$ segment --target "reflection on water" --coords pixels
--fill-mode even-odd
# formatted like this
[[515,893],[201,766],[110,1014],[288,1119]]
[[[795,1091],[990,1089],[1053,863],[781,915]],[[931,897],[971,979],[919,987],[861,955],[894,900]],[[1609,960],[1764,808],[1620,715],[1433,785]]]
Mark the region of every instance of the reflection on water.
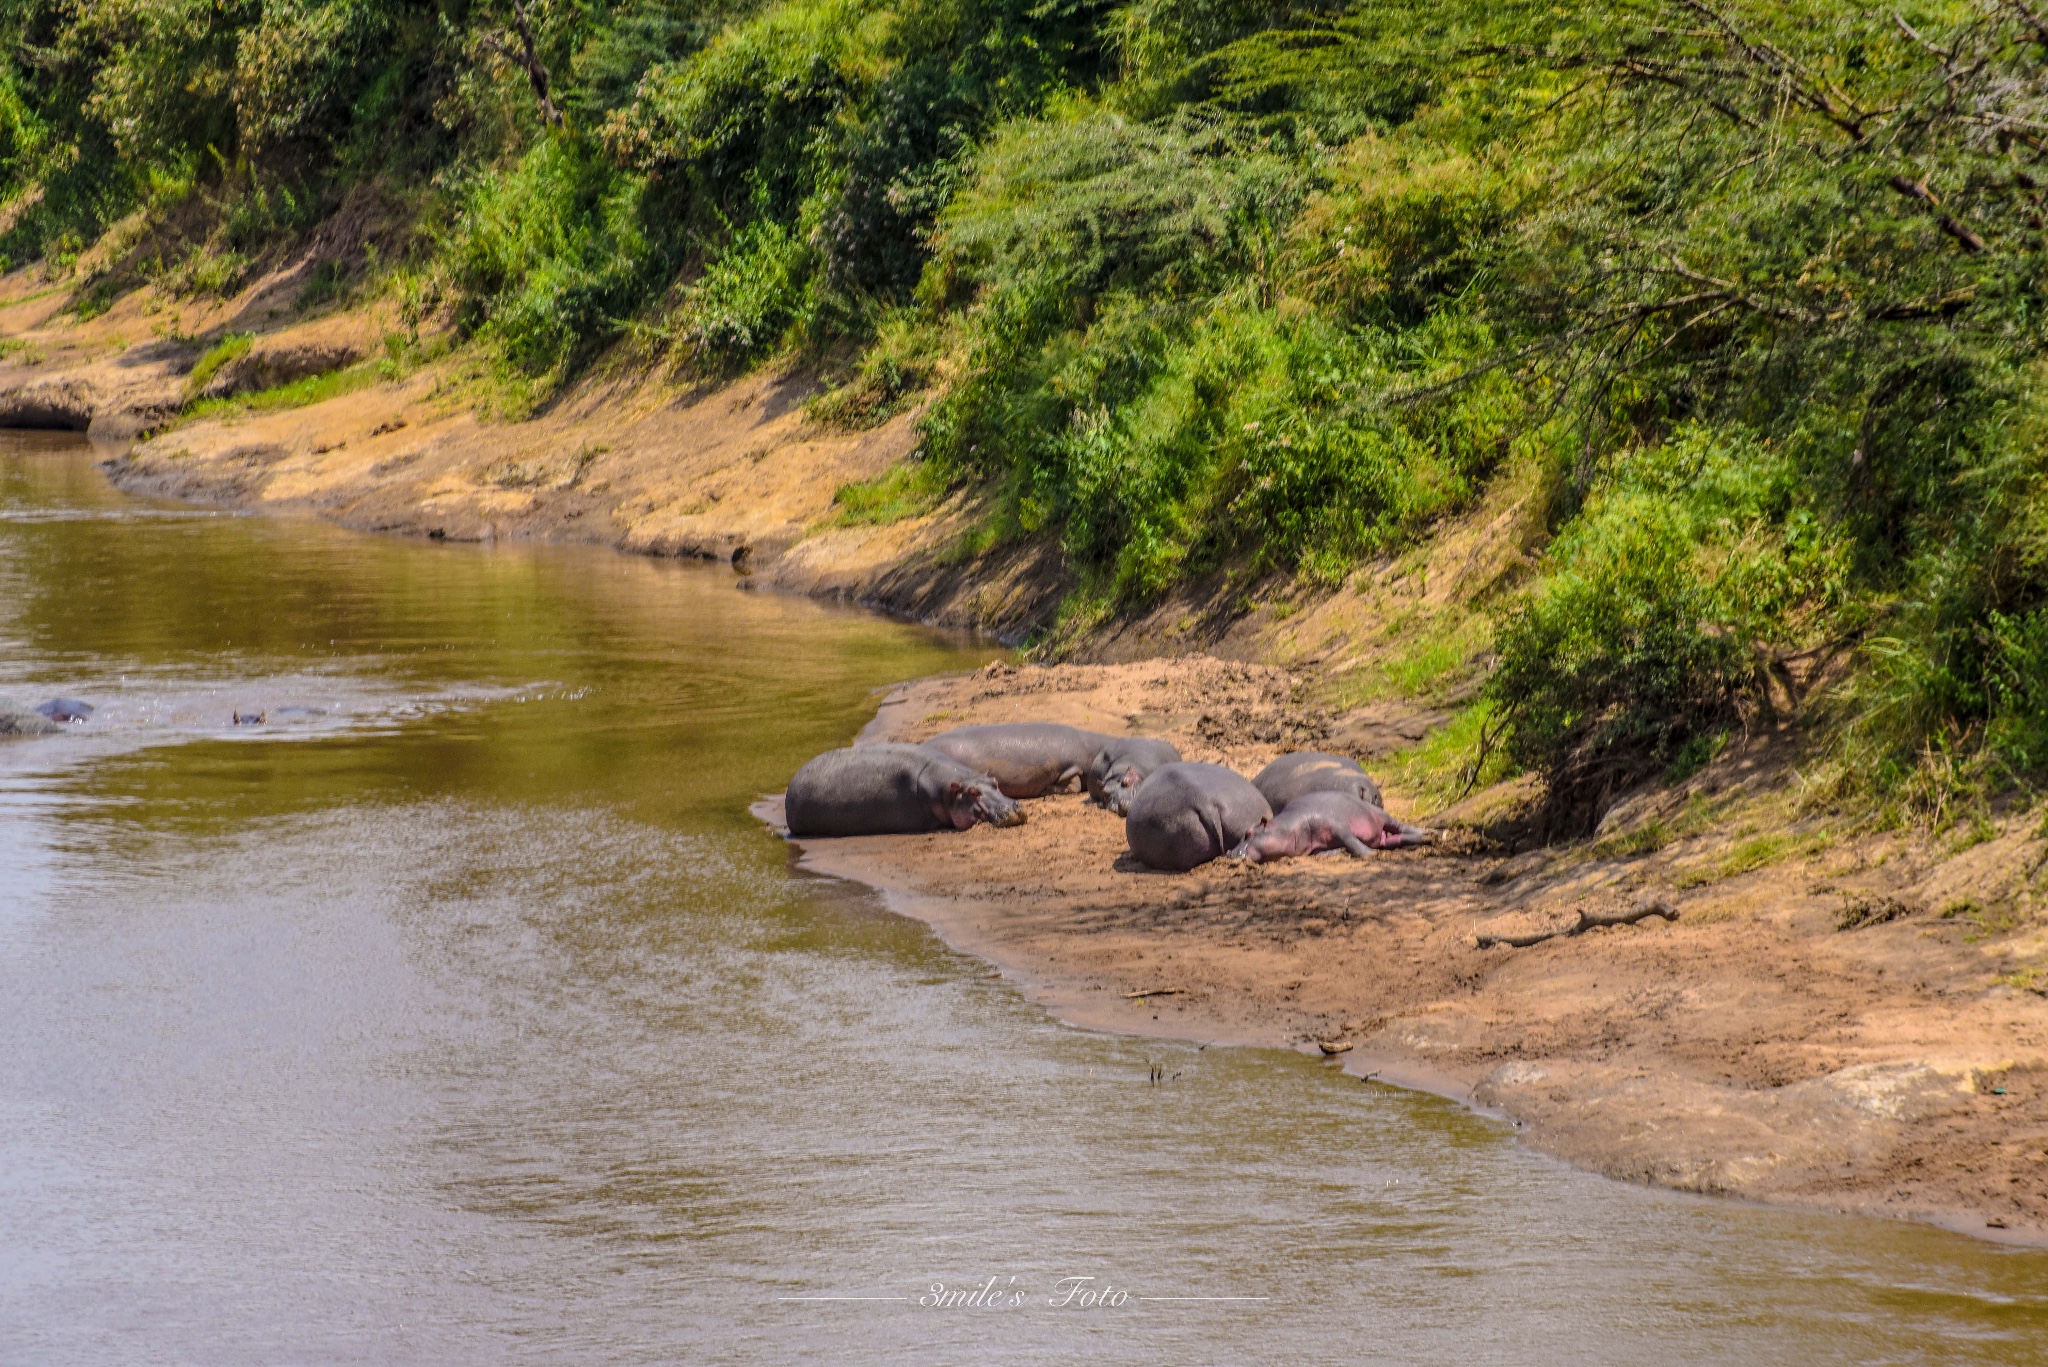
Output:
[[[1559,1168],[1446,1102],[1363,1084],[1299,1056],[1123,1040],[1063,1028],[859,890],[799,875],[744,810],[809,755],[854,733],[880,684],[983,657],[910,628],[736,588],[725,572],[570,549],[441,547],[355,536],[322,525],[155,506],[111,492],[75,442],[18,436],[0,454],[0,694],[30,701],[59,692],[107,705],[70,735],[0,748],[0,1363],[687,1363],[2032,1362],[2048,1339],[2048,1258],[1909,1227],[1794,1215],[1623,1187]],[[987,1304],[921,1306],[937,1283]]]

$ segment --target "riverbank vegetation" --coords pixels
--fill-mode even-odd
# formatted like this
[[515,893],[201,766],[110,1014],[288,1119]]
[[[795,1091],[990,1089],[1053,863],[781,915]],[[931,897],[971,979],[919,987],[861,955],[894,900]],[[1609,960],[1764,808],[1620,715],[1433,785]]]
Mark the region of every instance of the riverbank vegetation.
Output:
[[853,426],[923,403],[920,467],[842,500],[849,523],[909,515],[973,486],[992,509],[978,544],[1056,540],[1080,615],[1135,611],[1191,584],[1277,575],[1324,586],[1422,536],[1510,471],[1541,491],[1548,542],[1533,570],[1485,604],[1495,658],[1472,744],[1545,776],[1557,829],[1585,829],[1616,791],[1705,763],[1731,730],[1795,705],[1826,720],[1832,762],[1814,790],[1874,794],[1902,813],[2028,787],[2048,769],[2048,509],[2042,303],[2048,140],[2048,14],[2021,0],[1921,0],[1883,11],[1822,0],[1604,0],[1566,8],[1524,0],[616,0],[6,0],[0,95],[0,254],[71,278],[82,311],[147,281],[174,292],[228,292],[337,221],[356,225],[306,292],[309,305],[389,289],[415,324],[448,326],[532,406],[606,355],[718,377],[796,353],[842,377],[816,414]]

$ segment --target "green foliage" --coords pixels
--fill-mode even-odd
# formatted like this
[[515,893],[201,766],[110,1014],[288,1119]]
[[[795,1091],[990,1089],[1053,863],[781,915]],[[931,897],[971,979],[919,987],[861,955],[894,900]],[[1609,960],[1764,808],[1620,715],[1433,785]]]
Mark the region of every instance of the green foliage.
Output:
[[458,319],[462,326],[496,344],[514,367],[530,377],[562,372],[588,348],[613,337],[647,285],[652,252],[638,221],[642,187],[575,139],[551,138],[540,142],[511,168],[479,177],[468,193],[447,247],[452,280],[461,297]]
[[680,330],[702,368],[715,372],[740,368],[772,351],[805,318],[813,304],[806,287],[812,257],[806,242],[773,219],[763,217],[744,226],[685,293],[679,313]]
[[923,515],[935,509],[952,488],[943,468],[928,460],[913,459],[872,480],[845,484],[834,493],[838,525],[884,525]]
[[253,348],[254,336],[248,333],[228,333],[201,355],[187,376],[186,387],[188,395],[196,395],[206,387],[223,367],[249,354]]
[[1554,813],[1569,827],[1589,826],[1612,796],[1660,769],[1692,762],[1691,743],[1735,719],[1745,698],[1754,694],[1775,650],[1803,644],[1807,622],[1844,598],[1850,548],[1798,502],[1797,472],[1781,454],[1737,435],[1686,427],[1665,443],[1622,459],[1551,545],[1542,583],[1499,627],[1500,664],[1489,688],[1512,721],[1508,752],[1514,761],[1548,776]]
[[[623,335],[725,374],[793,348],[859,360],[813,416],[858,427],[922,402],[923,461],[840,499],[842,518],[887,521],[975,480],[995,511],[960,553],[1030,537],[1058,541],[1078,585],[1057,629],[1078,633],[1204,575],[1285,573],[1326,586],[1464,508],[1503,465],[1542,473],[1552,545],[1501,619],[1479,753],[1543,773],[1561,829],[1582,827],[1621,786],[1690,770],[1781,695],[1799,651],[1847,654],[1851,681],[1832,698],[1848,765],[1896,791],[1933,794],[2048,769],[2048,362],[2041,328],[2048,287],[2048,53],[2030,8],[1923,0],[1880,10],[1823,0],[1606,0],[1573,7],[1523,0],[538,0],[526,8],[562,121],[544,116],[507,6],[381,0],[0,0],[0,256],[79,275],[73,307],[100,310],[142,277],[178,292],[230,293],[369,186],[417,222],[383,262],[412,336],[451,314],[480,366],[539,396]],[[1403,658],[1390,688],[1439,689],[1472,654],[1444,643]],[[307,291],[308,306],[342,288],[340,268]]]
[[268,389],[222,398],[202,400],[188,405],[184,415],[189,421],[254,412],[269,412],[305,407],[366,388],[386,377],[383,363],[372,362],[309,376]]

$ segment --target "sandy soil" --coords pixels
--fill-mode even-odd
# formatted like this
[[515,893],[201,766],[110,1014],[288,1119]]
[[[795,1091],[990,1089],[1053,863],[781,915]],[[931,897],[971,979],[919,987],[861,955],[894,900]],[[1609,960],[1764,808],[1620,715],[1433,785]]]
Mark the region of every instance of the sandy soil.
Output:
[[[2045,948],[2041,924],[2001,880],[2044,857],[2032,822],[1951,857],[1896,837],[1871,837],[1720,877],[1743,844],[1718,821],[1643,857],[1600,858],[1587,847],[1503,857],[1456,823],[1480,801],[1434,818],[1450,828],[1443,844],[1356,861],[1342,855],[1260,866],[1217,863],[1184,875],[1147,871],[1127,856],[1120,822],[1075,794],[1034,801],[1022,829],[802,842],[806,867],[875,884],[958,946],[989,958],[1064,1018],[1123,1031],[1339,1051],[1349,1071],[1441,1092],[1514,1119],[1535,1147],[1614,1177],[1782,1203],[1904,1217],[2010,1241],[2048,1243],[2048,1004],[2021,966]],[[1042,719],[1166,736],[1189,757],[1228,763],[1248,774],[1280,750],[1316,745],[1364,751],[1400,717],[1333,714],[1307,703],[1304,684],[1280,669],[1195,657],[1114,665],[993,666],[971,677],[918,682],[890,696],[863,738],[916,739],[967,721]],[[1762,742],[1723,760],[1661,804],[1768,813],[1790,779],[1780,743]],[[1481,935],[1520,937],[1651,902],[1677,914],[1513,947],[1477,947]],[[1408,819],[1426,818],[1393,790],[1388,805]],[[1854,908],[1875,923],[1840,930]]]

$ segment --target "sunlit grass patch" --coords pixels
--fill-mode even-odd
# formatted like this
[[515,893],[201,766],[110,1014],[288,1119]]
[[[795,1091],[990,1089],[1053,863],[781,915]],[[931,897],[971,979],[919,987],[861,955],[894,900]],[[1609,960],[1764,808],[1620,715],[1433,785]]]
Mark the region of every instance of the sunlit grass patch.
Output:
[[1402,791],[1414,794],[1425,808],[1439,808],[1453,804],[1472,792],[1514,776],[1517,772],[1498,743],[1493,708],[1489,702],[1480,702],[1464,709],[1413,747],[1390,755],[1382,764],[1387,778]]
[[948,475],[933,462],[915,458],[891,469],[876,479],[843,484],[834,494],[834,526],[886,525],[929,513],[943,501],[953,484]]
[[187,408],[186,417],[196,420],[293,409],[312,405],[369,387],[383,378],[384,363],[373,361],[308,377],[268,389],[235,396],[197,401]]
[[201,356],[187,376],[186,389],[188,397],[198,395],[225,366],[249,354],[254,344],[253,334],[242,332],[226,334]]

